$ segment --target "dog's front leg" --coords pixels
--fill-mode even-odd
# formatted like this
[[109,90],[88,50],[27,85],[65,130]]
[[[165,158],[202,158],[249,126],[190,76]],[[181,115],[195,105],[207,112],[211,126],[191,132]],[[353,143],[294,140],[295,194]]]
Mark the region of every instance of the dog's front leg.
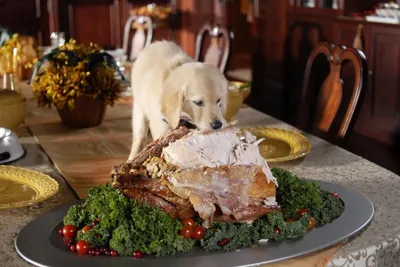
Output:
[[130,155],[129,154],[128,161],[129,161],[133,160],[136,156],[139,153],[144,141],[147,136],[149,128],[147,119],[146,119],[145,115],[138,105],[136,104],[133,108],[132,129],[132,143]]
[[149,122],[150,126],[150,129],[153,140],[159,139],[167,133],[170,127],[169,127],[168,123],[167,123],[160,118],[161,119],[156,120],[152,120]]

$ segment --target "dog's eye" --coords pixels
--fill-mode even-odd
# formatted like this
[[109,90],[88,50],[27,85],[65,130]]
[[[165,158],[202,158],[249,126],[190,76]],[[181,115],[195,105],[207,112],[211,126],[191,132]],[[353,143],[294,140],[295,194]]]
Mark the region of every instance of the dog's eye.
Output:
[[192,102],[198,106],[204,106],[204,102],[201,100],[197,100],[199,101],[194,101]]

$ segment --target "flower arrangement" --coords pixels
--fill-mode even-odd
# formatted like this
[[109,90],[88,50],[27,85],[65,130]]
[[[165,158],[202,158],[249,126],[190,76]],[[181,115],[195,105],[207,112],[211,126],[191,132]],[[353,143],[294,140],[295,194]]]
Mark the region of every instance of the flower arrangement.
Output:
[[[98,45],[91,43],[89,45],[77,44],[73,38],[63,45],[53,50],[40,59],[33,68],[33,73],[30,82],[39,107],[42,107],[54,105],[58,110],[62,109],[67,105],[70,110],[74,109],[77,99],[83,96],[89,97],[92,99],[98,99],[108,105],[113,105],[121,90],[120,82],[115,77],[115,70],[124,78],[112,56],[106,53],[101,51]],[[49,62],[43,73],[38,74],[41,67],[47,61]]]
[[[11,34],[7,29],[0,28],[0,57],[7,61],[6,57],[12,57],[13,62],[9,63],[9,66],[4,66],[4,61],[2,66],[0,66],[0,74],[11,71],[18,74],[18,78],[22,80],[28,79],[30,76],[30,72],[33,66],[38,60],[39,50],[36,42],[34,38],[30,36],[24,35],[20,35],[16,33]],[[7,68],[13,67],[13,70],[4,70]]]
[[20,59],[21,45],[18,39],[18,34],[9,35],[7,32],[3,32],[1,37],[0,46],[0,57],[1,61],[0,68],[0,74],[3,74],[5,72],[16,72],[17,70],[17,64],[19,63]]

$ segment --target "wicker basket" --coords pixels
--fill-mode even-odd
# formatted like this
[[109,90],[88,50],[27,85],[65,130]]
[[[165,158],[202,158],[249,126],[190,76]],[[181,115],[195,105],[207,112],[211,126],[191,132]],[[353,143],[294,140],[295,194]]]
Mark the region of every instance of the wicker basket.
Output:
[[97,126],[101,124],[104,118],[105,113],[107,106],[105,102],[99,98],[93,99],[87,96],[82,96],[75,100],[75,106],[71,111],[66,104],[62,109],[57,109],[63,123],[68,127],[73,128],[86,128],[93,127]]

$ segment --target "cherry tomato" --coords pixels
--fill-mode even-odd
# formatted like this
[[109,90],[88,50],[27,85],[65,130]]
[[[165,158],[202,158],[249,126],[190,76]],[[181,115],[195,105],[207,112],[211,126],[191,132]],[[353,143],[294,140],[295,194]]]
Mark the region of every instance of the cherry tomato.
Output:
[[311,231],[315,227],[316,223],[315,219],[312,217],[310,217],[309,222],[309,227],[308,225],[307,231]]
[[183,227],[188,226],[193,228],[194,226],[195,228],[195,223],[193,219],[189,218],[190,219],[184,219],[182,222]]
[[82,228],[82,233],[86,233],[92,229],[92,227],[87,225]]
[[339,197],[337,193],[330,193],[328,194],[336,198],[340,198]]
[[291,223],[296,221],[296,219],[292,218],[287,218],[284,220],[288,223]]
[[118,252],[115,250],[111,250],[110,254],[113,258],[114,257],[118,256]]
[[73,225],[65,225],[62,232],[64,237],[70,238],[74,238],[76,236],[77,232],[77,228]]
[[186,239],[192,238],[191,237],[193,232],[193,228],[189,226],[185,226],[180,232],[180,236],[181,235]]
[[83,240],[80,240],[76,245],[76,249],[78,253],[78,254],[83,255],[87,254],[89,252],[90,248],[90,247],[87,241]]
[[102,219],[98,218],[92,222],[91,225],[92,226],[98,225],[101,221],[101,220]]
[[192,238],[196,240],[199,240],[203,238],[205,234],[205,229],[203,227],[199,226],[198,226],[196,227],[195,227],[192,234]]
[[301,217],[308,213],[308,210],[306,208],[302,208],[298,210],[297,214],[300,218]]
[[275,227],[274,230],[275,233],[279,235],[281,231],[278,227]]
[[142,252],[138,250],[137,250],[133,252],[133,257],[137,259],[140,259],[142,256]]

